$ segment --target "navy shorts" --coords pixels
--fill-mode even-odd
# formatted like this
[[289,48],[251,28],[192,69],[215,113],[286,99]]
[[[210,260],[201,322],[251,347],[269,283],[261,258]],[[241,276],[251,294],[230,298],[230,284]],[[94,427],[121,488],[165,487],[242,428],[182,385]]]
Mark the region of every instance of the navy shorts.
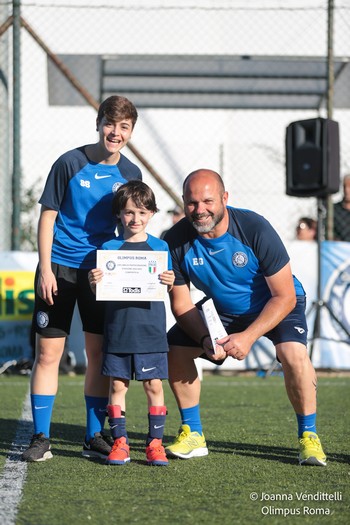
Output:
[[[306,300],[305,296],[297,296],[297,302],[295,307],[275,328],[264,334],[275,346],[280,343],[287,342],[296,342],[307,345],[307,336],[308,332],[305,312],[306,306]],[[219,316],[228,334],[240,332],[244,330],[257,318],[258,314],[238,315],[219,313]],[[178,346],[199,347],[199,343],[190,338],[176,323],[168,332],[168,345]],[[196,304],[197,308],[201,311],[201,306],[208,298],[204,298]],[[199,357],[210,360],[205,352]],[[224,360],[220,361],[215,361],[216,364],[222,364]]]
[[139,381],[154,379],[168,379],[168,356],[167,351],[163,353],[148,353],[144,354],[140,353],[132,354],[121,354],[105,353],[104,356],[102,370],[102,374],[108,376],[117,378],[130,380],[135,379]]
[[56,277],[58,289],[58,294],[54,298],[54,304],[50,306],[44,301],[40,297],[37,293],[39,273],[37,268],[35,276],[35,303],[34,307],[32,329],[41,335],[49,338],[64,337],[70,334],[70,328],[76,303],[77,303],[83,327],[83,331],[98,334],[103,334],[104,324],[104,302],[96,301],[95,295],[91,290],[88,280],[88,274],[89,270],[78,269],[52,263],[52,270]]

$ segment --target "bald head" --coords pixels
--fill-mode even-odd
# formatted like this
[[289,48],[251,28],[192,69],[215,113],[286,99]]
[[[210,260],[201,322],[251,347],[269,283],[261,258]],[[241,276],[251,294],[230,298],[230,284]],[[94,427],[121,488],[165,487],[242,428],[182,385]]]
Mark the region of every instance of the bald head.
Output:
[[225,188],[224,183],[220,175],[216,172],[212,170],[206,169],[199,169],[190,173],[185,179],[183,183],[183,193],[185,193],[187,185],[194,181],[197,183],[203,183],[212,184],[216,181],[217,187],[221,195],[225,192]]

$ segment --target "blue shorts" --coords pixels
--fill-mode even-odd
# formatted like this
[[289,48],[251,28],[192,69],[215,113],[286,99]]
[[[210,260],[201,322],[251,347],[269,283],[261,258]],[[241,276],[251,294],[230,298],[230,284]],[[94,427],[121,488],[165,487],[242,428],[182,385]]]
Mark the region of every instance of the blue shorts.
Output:
[[[287,342],[296,342],[307,345],[307,336],[308,332],[305,312],[306,304],[306,300],[305,296],[297,296],[297,302],[295,307],[275,328],[264,334],[275,346],[280,343]],[[244,330],[257,318],[259,314],[237,315],[219,313],[219,316],[228,334],[240,332]],[[168,331],[168,344],[174,346],[178,346],[199,347],[198,343],[192,339],[176,324]],[[202,305],[208,298],[204,298],[195,305],[200,311]],[[211,359],[204,353],[200,357],[209,360]],[[215,361],[216,364],[222,364],[224,360],[220,361]]]
[[105,353],[103,361],[102,372],[103,375],[128,380],[135,379],[139,381],[154,379],[168,379],[168,353],[167,353],[125,354],[121,354]]

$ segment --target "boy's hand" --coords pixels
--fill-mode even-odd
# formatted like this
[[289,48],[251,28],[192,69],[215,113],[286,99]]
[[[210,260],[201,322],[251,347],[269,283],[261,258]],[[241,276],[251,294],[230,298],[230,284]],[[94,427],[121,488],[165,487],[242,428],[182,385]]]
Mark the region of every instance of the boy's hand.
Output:
[[97,268],[89,271],[88,276],[88,278],[91,290],[95,293],[96,291],[96,284],[102,280],[103,275],[103,271]]
[[173,271],[171,270],[167,270],[159,275],[159,278],[162,284],[166,285],[170,287],[170,288],[169,292],[172,288],[175,280],[175,275]]

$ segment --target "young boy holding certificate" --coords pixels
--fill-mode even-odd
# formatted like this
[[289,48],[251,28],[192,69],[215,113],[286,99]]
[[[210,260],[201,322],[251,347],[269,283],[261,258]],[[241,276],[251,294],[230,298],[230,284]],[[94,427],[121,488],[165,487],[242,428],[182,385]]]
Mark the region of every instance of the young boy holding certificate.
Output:
[[[104,356],[102,374],[110,377],[110,396],[107,408],[110,426],[114,444],[105,463],[112,465],[124,465],[130,461],[129,444],[126,428],[125,407],[125,399],[130,380],[134,378],[143,382],[148,404],[149,431],[146,442],[146,450],[147,464],[165,467],[168,463],[162,441],[166,416],[162,379],[168,379],[166,320],[164,301],[147,299],[142,296],[143,286],[135,287],[134,293],[126,294],[127,300],[109,300],[106,304],[104,340]],[[102,280],[104,272],[114,266],[113,257],[116,250],[129,251],[130,256],[141,257],[141,253],[152,251],[160,252],[164,251],[168,252],[168,246],[166,242],[146,233],[146,228],[149,221],[158,210],[153,192],[144,182],[134,180],[122,185],[115,194],[112,205],[113,214],[117,219],[119,233],[117,237],[101,246],[103,250],[111,250],[111,260],[106,263],[106,268],[97,268],[89,272],[89,280],[93,291]],[[163,270],[149,264],[149,271],[159,274],[159,285],[167,285],[170,292],[174,282],[174,274],[171,268],[171,260],[169,255],[167,265]],[[130,272],[134,272],[137,280],[137,266],[130,265]],[[126,292],[130,291],[130,287],[125,286]]]

